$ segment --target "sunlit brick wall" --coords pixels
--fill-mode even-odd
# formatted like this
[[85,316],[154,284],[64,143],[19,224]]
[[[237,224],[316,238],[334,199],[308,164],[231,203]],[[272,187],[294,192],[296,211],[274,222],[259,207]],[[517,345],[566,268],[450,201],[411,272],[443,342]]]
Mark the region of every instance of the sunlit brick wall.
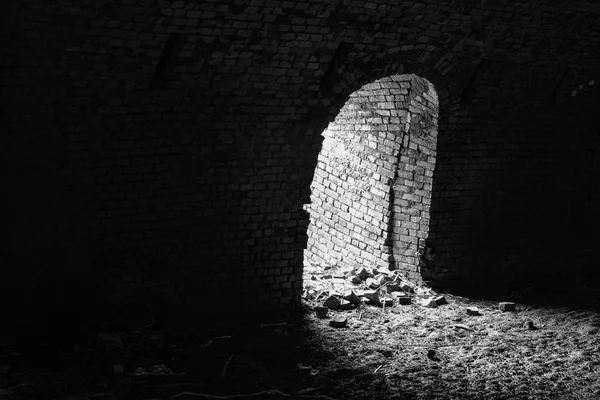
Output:
[[363,86],[352,94],[336,118],[323,133],[324,140],[312,186],[311,204],[307,209],[311,215],[308,247],[304,257],[310,262],[318,264],[399,268],[417,278],[420,259],[418,253],[419,238],[423,241],[427,238],[437,131],[438,106],[437,95],[432,84],[414,75],[400,75],[384,78]]

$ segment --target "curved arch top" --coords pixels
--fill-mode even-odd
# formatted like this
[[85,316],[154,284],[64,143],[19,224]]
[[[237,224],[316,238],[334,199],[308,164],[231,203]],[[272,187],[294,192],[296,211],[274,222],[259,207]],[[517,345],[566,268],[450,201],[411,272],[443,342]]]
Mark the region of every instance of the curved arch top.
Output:
[[334,264],[345,267],[367,266],[380,268],[399,269],[416,279],[420,278],[421,258],[428,232],[433,173],[435,167],[438,109],[438,96],[432,83],[425,79],[411,74],[385,77],[365,85],[353,92],[335,119],[323,133],[324,141],[312,183],[312,201],[307,209],[311,215],[308,247],[305,256],[310,262],[320,264]]

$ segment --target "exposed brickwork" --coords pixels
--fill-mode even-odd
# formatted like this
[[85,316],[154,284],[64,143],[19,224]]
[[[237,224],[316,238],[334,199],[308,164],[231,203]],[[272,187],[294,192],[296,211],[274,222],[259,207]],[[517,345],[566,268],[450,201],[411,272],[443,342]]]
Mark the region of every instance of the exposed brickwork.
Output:
[[418,269],[429,231],[429,209],[431,198],[437,134],[438,100],[433,85],[414,75],[401,75],[381,79],[362,87],[351,95],[335,119],[323,133],[324,140],[312,186],[311,205],[307,209],[311,215],[308,247],[304,257],[315,263],[330,263],[345,266],[367,266],[399,268],[414,279],[421,278]]
[[[298,304],[309,215],[301,208],[307,203],[324,131],[353,92],[367,84],[393,75],[416,74],[434,84],[439,102],[437,156],[430,211],[428,243],[436,250],[434,279],[498,283],[497,276],[522,277],[536,265],[545,271],[553,262],[597,243],[597,223],[598,171],[598,84],[600,61],[599,3],[589,0],[511,2],[467,1],[421,2],[324,0],[84,1],[9,0],[3,6],[0,67],[3,133],[0,145],[5,192],[2,219],[8,241],[2,253],[3,272],[15,280],[2,294],[16,296],[32,311],[66,302],[77,293],[120,293],[136,283],[151,285],[194,307],[206,298],[248,310],[278,309]],[[554,271],[570,273],[561,260]]]

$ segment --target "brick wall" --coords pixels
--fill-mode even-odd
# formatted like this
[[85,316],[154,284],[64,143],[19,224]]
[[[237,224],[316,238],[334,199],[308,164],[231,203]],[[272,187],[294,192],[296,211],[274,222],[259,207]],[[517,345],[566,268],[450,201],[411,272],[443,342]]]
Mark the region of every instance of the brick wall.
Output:
[[414,279],[419,279],[418,269],[428,233],[429,216],[437,134],[438,100],[432,84],[414,75],[398,75],[380,79],[362,87],[351,95],[335,119],[323,133],[324,139],[312,185],[311,205],[306,209],[311,215],[308,244],[304,259],[317,264],[329,263],[344,266],[365,266],[399,268]]
[[234,0],[85,2],[28,0],[10,0],[3,4],[0,68],[3,133],[0,144],[4,190],[2,213],[4,237],[2,252],[4,296],[17,299],[33,313],[66,304],[88,292],[92,298],[126,292],[134,285],[151,285],[193,309],[208,298],[215,299],[211,313],[230,303],[239,309],[264,311],[298,305],[309,215],[305,210],[325,130],[354,91],[381,78],[406,74],[416,74],[434,84],[439,99],[438,136],[427,245],[435,249],[434,281],[498,283],[497,276],[523,277],[537,265],[544,276],[570,271],[561,262],[549,273],[551,261],[589,247],[598,237],[587,221],[597,221],[596,189],[598,152],[597,83],[600,67],[598,2],[585,0],[520,2],[458,1],[415,2]]

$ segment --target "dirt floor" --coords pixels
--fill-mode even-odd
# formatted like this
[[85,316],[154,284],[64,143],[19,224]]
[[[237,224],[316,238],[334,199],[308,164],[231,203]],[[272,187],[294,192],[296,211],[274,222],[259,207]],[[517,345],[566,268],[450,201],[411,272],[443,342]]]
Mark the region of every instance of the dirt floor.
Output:
[[[21,399],[286,399],[600,399],[600,295],[597,284],[583,284],[543,294],[529,290],[516,291],[504,298],[478,299],[442,293],[447,304],[427,308],[416,293],[408,293],[413,304],[386,306],[362,303],[345,311],[329,310],[326,318],[316,317],[314,308],[330,295],[339,292],[336,284],[358,291],[366,289],[365,282],[354,285],[339,279],[333,284],[322,273],[305,277],[307,290],[302,311],[284,320],[250,324],[215,323],[205,327],[178,331],[150,328],[133,332],[107,332],[84,344],[57,347],[52,345],[31,345],[5,349],[0,364],[1,385],[0,398]],[[499,311],[498,301],[516,301],[516,311]],[[340,317],[348,318],[346,327],[334,328],[329,322]],[[481,315],[469,315],[466,307],[476,307]],[[317,287],[319,294],[308,295]]]

